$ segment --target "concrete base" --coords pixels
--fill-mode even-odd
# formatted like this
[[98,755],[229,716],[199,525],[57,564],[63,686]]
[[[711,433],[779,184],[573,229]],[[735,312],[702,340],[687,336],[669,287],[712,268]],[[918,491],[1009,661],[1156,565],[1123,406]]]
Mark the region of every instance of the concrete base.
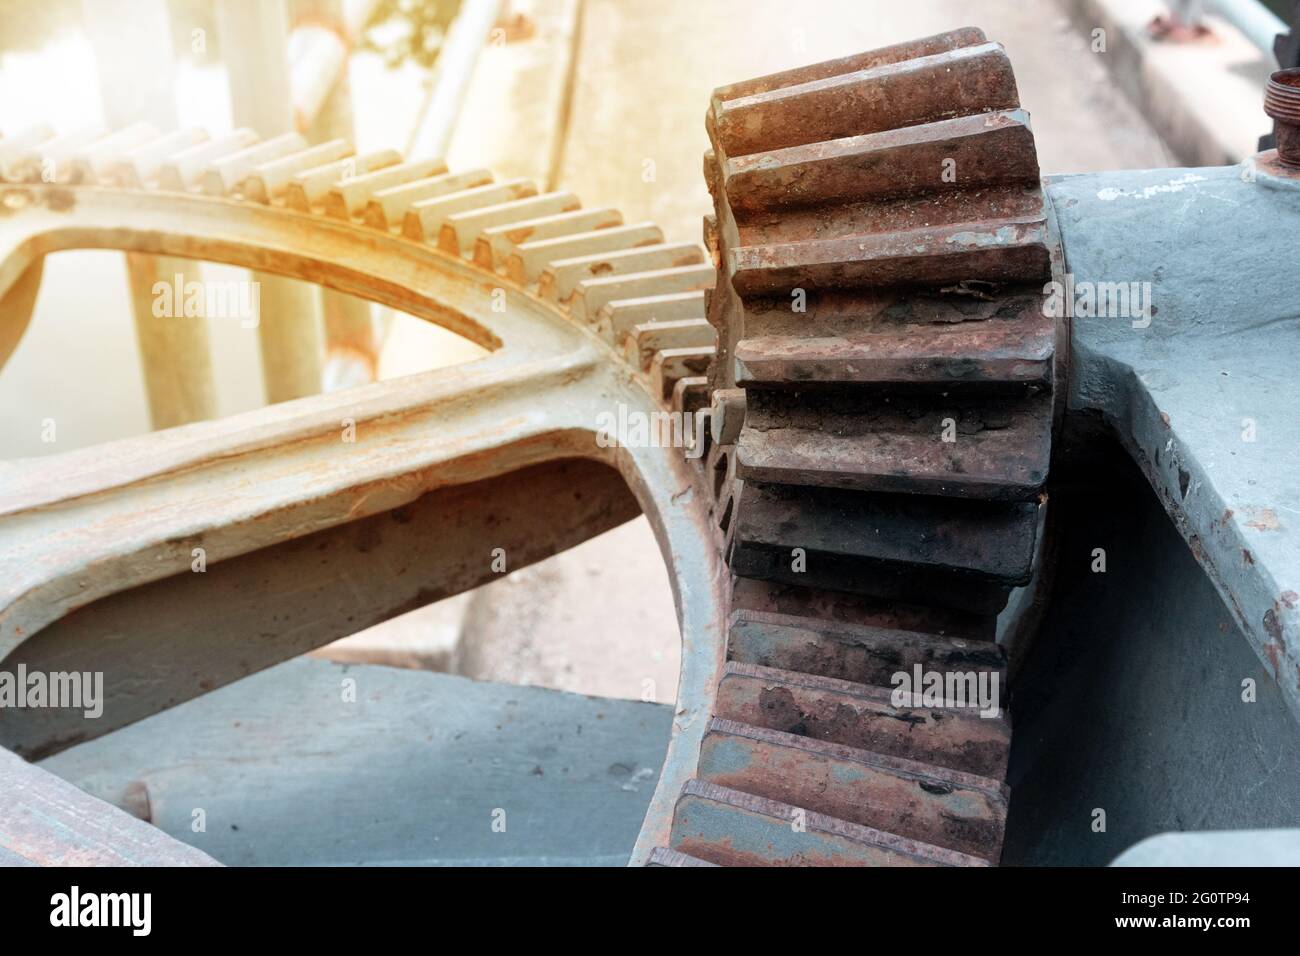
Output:
[[1259,137],[1272,129],[1272,122],[1263,112],[1263,89],[1277,63],[1230,24],[1215,16],[1205,18],[1211,32],[1205,39],[1181,44],[1153,40],[1146,28],[1156,15],[1168,15],[1168,4],[1155,0],[1063,0],[1087,42],[1094,43],[1095,31],[1102,31],[1106,49],[1094,53],[1109,69],[1111,80],[1127,94],[1181,162],[1190,165],[1232,165],[1257,151]]
[[[43,767],[229,865],[625,865],[659,775],[670,730],[671,707],[633,702],[601,700],[540,689],[482,683],[425,672],[303,659],[292,660],[41,762]],[[200,810],[205,830],[195,831]]]
[[474,679],[540,686],[598,696],[674,703],[681,664],[681,640],[668,574],[647,518],[641,516],[534,566],[517,571],[471,594],[452,671]]

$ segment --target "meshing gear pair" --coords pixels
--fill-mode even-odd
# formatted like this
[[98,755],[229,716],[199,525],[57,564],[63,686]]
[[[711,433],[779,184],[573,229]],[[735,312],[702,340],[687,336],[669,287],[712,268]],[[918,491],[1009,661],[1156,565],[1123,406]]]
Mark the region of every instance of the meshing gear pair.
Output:
[[[1058,329],[1041,304],[1057,261],[1031,133],[1004,50],[970,28],[718,89],[706,117],[712,145],[704,164],[716,211],[705,222],[706,252],[606,209],[584,209],[572,194],[385,151],[360,155],[342,141],[309,147],[296,133],[261,142],[245,130],[211,140],[197,130],[163,134],[145,125],[56,137],[43,128],[2,140],[5,352],[11,351],[28,319],[45,252],[87,246],[219,261],[317,282],[440,322],[498,351],[480,365],[370,386],[121,443],[112,455],[76,452],[16,470],[3,499],[12,587],[0,615],[0,658],[81,606],[181,573],[201,541],[213,566],[407,505],[421,495],[568,458],[598,458],[618,468],[654,525],[673,574],[685,650],[674,737],[633,861],[658,864],[988,865],[1000,859],[1010,727],[1004,712],[892,698],[898,674],[938,674],[951,687],[1006,689],[1006,655],[994,639],[1010,590],[1031,580],[1060,385]],[[621,403],[646,413],[667,409],[708,415],[707,448],[597,448],[591,433],[596,416]],[[344,410],[357,420],[358,447],[342,457],[325,439]],[[550,552],[630,515],[612,505],[568,536],[556,534]],[[40,725],[17,732],[29,752],[50,746],[56,730]],[[569,485],[610,495],[595,477],[570,469]],[[162,690],[156,710],[213,686]],[[483,581],[465,571],[434,598]],[[451,434],[444,445],[428,438],[435,423]],[[505,314],[487,303],[504,289]]]

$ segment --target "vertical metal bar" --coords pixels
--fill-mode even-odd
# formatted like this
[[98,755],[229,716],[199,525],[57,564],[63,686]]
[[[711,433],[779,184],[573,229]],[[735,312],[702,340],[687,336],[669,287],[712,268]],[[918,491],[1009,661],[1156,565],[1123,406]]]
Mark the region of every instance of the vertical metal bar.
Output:
[[[134,254],[125,256],[133,315],[151,421],[155,430],[210,418],[216,414],[215,390],[206,324],[203,318],[159,317],[152,314],[153,286],[158,280],[171,284],[179,273],[183,282],[200,277],[195,263],[185,260]],[[151,122],[164,131],[175,128],[174,73],[169,16],[165,0],[83,0],[84,24],[95,50],[105,117],[110,128],[142,120]]]
[[[311,140],[355,139],[347,67],[352,31],[363,25],[347,18],[341,0],[294,0],[295,37],[302,37],[300,56],[291,64],[296,117],[300,127],[306,125]],[[321,296],[325,344],[325,362],[322,383],[325,392],[376,381],[380,344],[371,304],[351,296],[323,289]]]
[[409,154],[415,157],[444,155],[464,99],[464,93],[480,51],[490,32],[500,8],[500,0],[463,0],[460,10],[450,27],[436,63],[433,89],[409,148]]
[[232,116],[236,125],[252,127],[260,136],[269,138],[293,130],[290,76],[286,58],[289,29],[289,17],[285,0],[219,0],[217,10],[222,56],[228,72]]
[[[288,12],[284,0],[220,0],[217,7],[222,53],[227,68],[233,120],[237,126],[249,126],[265,138],[293,130],[293,114],[287,54]],[[258,328],[267,403],[275,403],[319,392],[321,383],[321,334],[316,289],[308,284],[258,273],[253,278],[260,283],[260,314]]]

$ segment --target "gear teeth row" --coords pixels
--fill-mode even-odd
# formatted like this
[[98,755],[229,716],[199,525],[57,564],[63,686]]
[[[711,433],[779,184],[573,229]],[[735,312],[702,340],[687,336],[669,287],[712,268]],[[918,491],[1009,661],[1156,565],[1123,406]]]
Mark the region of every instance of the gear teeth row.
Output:
[[199,128],[164,133],[142,122],[112,133],[96,127],[59,135],[44,125],[0,139],[0,181],[10,184],[60,184],[195,193],[272,206],[395,234],[439,249],[553,303],[604,338],[656,396],[679,411],[697,411],[708,403],[707,369],[713,356],[714,330],[706,320],[704,292],[713,286],[715,271],[699,245],[665,242],[662,231],[652,223],[625,224],[619,211],[607,208],[583,209],[578,198],[568,191],[541,192],[530,179],[497,180],[488,169],[453,171],[439,158],[405,160],[395,149],[358,154],[345,139],[310,145],[296,132],[264,140],[246,128],[212,138]]
[[677,804],[672,831],[673,849],[719,865],[746,866],[768,865],[774,860],[793,866],[873,865],[878,866],[980,866],[988,863],[975,857],[778,801],[699,779],[688,781]]
[[966,29],[718,89],[708,110],[705,174],[716,209],[704,222],[704,241],[719,271],[708,295],[708,320],[718,331],[717,355],[709,370],[711,443],[704,461],[718,539],[733,573],[727,654],[694,778],[678,799],[668,850],[720,865],[985,865],[999,862],[1006,812],[1010,725],[1005,712],[893,698],[894,675],[919,671],[1006,688],[1006,655],[992,638],[1011,589],[1030,581],[1054,415],[1056,327],[1043,311],[1043,290],[1056,261],[1033,138],[1005,52],[976,29]]

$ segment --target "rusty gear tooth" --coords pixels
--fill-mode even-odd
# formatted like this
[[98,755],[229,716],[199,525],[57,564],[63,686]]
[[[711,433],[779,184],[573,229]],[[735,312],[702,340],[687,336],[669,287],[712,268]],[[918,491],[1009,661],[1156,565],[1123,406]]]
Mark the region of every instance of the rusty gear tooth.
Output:
[[216,139],[206,139],[191,146],[182,148],[165,159],[159,166],[157,187],[163,191],[182,192],[197,186],[209,165],[223,158],[243,151],[257,142],[256,134],[250,129],[242,128]]
[[731,595],[731,615],[733,624],[748,614],[765,614],[803,621],[810,627],[838,623],[975,641],[992,648],[996,622],[994,616],[972,614],[965,611],[932,606],[911,605],[896,601],[883,601],[862,595],[747,578],[735,578]]
[[705,317],[705,290],[692,291],[619,299],[606,303],[597,314],[596,325],[603,336],[618,345],[639,325],[661,322],[691,320]]
[[[987,778],[810,738],[721,719],[712,720],[701,746],[699,778],[730,789],[752,794],[921,843],[996,862],[1000,856],[1007,801],[1006,786]],[[864,802],[860,795],[868,787],[876,799]]]
[[[539,290],[544,297],[559,301],[568,301],[575,293],[580,283],[593,278],[634,274],[700,264],[704,257],[698,245],[690,243],[662,244],[647,245],[640,245],[553,260],[543,271],[539,283]],[[596,233],[591,240],[598,242],[606,238]],[[618,236],[620,240],[627,241],[630,237]]]
[[[728,200],[738,215],[790,206],[893,198],[924,193],[1038,185],[1040,174],[1027,112],[1017,109],[954,118],[921,125],[730,158],[720,172]],[[952,176],[935,178],[935,171],[952,170]]]
[[1050,396],[1044,393],[1028,397],[931,398],[906,394],[885,399],[870,394],[747,388],[746,422],[737,445],[738,473],[747,479],[801,486],[822,486],[873,491],[1023,501],[1035,499],[1045,480],[1049,462],[1051,413]]
[[890,686],[890,678],[900,667],[909,669],[915,665],[942,670],[966,670],[996,673],[1003,682],[1006,675],[1006,652],[993,642],[948,637],[878,624],[863,624],[740,608],[732,611],[728,655],[734,662],[813,674],[874,686]]
[[227,155],[211,163],[202,174],[198,183],[203,192],[212,196],[225,196],[235,191],[258,167],[271,162],[307,150],[306,140],[299,133],[287,133],[255,144]]
[[677,804],[672,829],[672,849],[723,865],[752,866],[770,865],[837,866],[922,866],[987,865],[985,860],[870,828],[701,780],[688,781]]
[[139,122],[107,135],[75,153],[72,158],[72,176],[75,181],[88,182],[101,180],[119,162],[125,152],[158,139],[160,134],[156,128],[149,123]]
[[285,195],[295,175],[304,171],[351,157],[354,151],[345,139],[334,139],[261,164],[253,168],[240,187],[247,198],[264,203],[268,203]]
[[660,349],[654,353],[649,371],[652,393],[667,404],[671,404],[672,393],[677,382],[687,377],[702,377],[714,355],[714,349],[712,345]]
[[[330,217],[347,221],[362,214],[374,195],[388,189],[400,186],[417,180],[440,176],[447,173],[447,165],[440,159],[432,158],[386,165],[382,168],[366,171],[358,170],[348,173],[329,186],[321,201],[324,213]],[[488,179],[477,182],[492,181]]]
[[[623,226],[623,216],[612,208],[577,209],[577,210],[488,227],[475,241],[474,262],[483,268],[503,272],[519,283],[536,282],[545,265],[557,258],[597,251],[589,244],[593,237],[610,235]],[[662,241],[662,235],[656,226],[647,223],[629,245],[646,244]],[[572,244],[561,246],[560,239]]]
[[452,254],[470,254],[479,236],[491,226],[510,225],[533,218],[578,211],[580,204],[576,196],[566,191],[554,191],[452,214],[440,225],[437,240],[438,247]]
[[624,340],[624,347],[628,363],[644,371],[649,371],[657,353],[662,350],[672,348],[699,349],[712,349],[715,337],[714,329],[702,318],[642,323],[635,326]]
[[777,387],[794,382],[920,387],[944,381],[956,392],[1004,392],[1051,386],[1055,339],[1054,321],[1043,313],[1040,290],[1032,287],[993,297],[886,290],[882,292],[835,296],[811,305],[806,313],[793,313],[786,302],[754,302],[746,315],[744,337],[736,343],[733,362],[736,385]]
[[637,298],[674,293],[699,291],[712,286],[715,280],[715,273],[711,265],[700,264],[586,279],[578,283],[570,302],[570,309],[577,319],[594,323],[597,319],[600,309],[607,304],[622,299]]
[[1009,60],[999,44],[985,43],[840,74],[728,100],[715,100],[711,113],[716,133],[715,148],[732,157],[906,127],[964,115],[1018,108],[1018,95]]
[[352,156],[299,171],[293,175],[285,192],[285,202],[288,207],[304,213],[316,212],[332,186],[345,177],[370,173],[399,164],[402,156],[396,150],[386,149],[358,156]]
[[563,297],[567,299],[574,291],[567,274],[572,273],[572,283],[601,273],[590,269],[603,257],[659,245],[664,236],[658,226],[651,223],[637,223],[624,225],[620,218],[606,225],[582,223],[582,228],[570,228],[566,222],[562,228],[538,230],[511,243],[505,263],[505,272],[519,281],[539,282],[539,294],[552,299],[559,298],[558,286],[567,285]]
[[893,706],[890,689],[761,666],[728,662],[719,681],[716,716],[759,727],[807,736],[853,748],[1002,780],[1005,774],[1011,727],[1003,714],[988,719],[974,712],[931,706]]
[[965,27],[935,35],[840,58],[788,70],[720,87],[712,93],[712,103],[718,103],[858,71],[868,70],[903,61],[986,43],[987,38],[983,30],[973,27]]
[[759,246],[747,246],[729,251],[724,263],[731,275],[733,287],[741,295],[783,295],[801,289],[818,292],[839,287],[879,287],[911,283],[934,286],[953,285],[976,277],[991,283],[1046,282],[1051,275],[1045,221],[994,220],[935,229],[923,229],[876,236],[862,235]]
[[89,126],[58,135],[44,136],[49,127],[40,127],[20,135],[11,156],[6,158],[3,171],[5,178],[13,182],[39,183],[44,182],[68,183],[78,181],[84,170],[73,162],[75,158],[106,137],[106,131],[100,126]]
[[[1022,502],[1011,505],[964,498],[957,501],[918,495],[867,495],[840,489],[765,484],[747,479],[744,506],[737,515],[732,562],[737,572],[752,559],[756,564],[790,565],[787,543],[798,540],[810,563],[845,566],[850,585],[839,589],[872,594],[887,574],[900,574],[920,595],[935,594],[929,583],[918,579],[926,574],[956,572],[965,582],[986,581],[1008,586],[1023,585],[1029,580],[1035,543],[1036,502]],[[875,565],[877,574],[854,580],[853,567]],[[862,527],[872,527],[876,533],[865,537],[858,533]],[[795,583],[802,571],[789,571],[789,580]]]
[[[452,215],[513,202],[537,196],[538,192],[536,184],[530,180],[520,178],[470,187],[449,183],[440,188],[438,194],[414,201],[408,194],[396,202],[384,204],[384,222],[367,222],[377,228],[392,228],[399,226],[404,237],[417,241],[437,242],[442,226]],[[368,212],[377,205],[373,202],[367,208]]]
[[105,177],[120,186],[139,188],[156,183],[163,163],[180,151],[199,145],[209,139],[206,132],[197,128],[179,130],[161,135],[157,138],[130,149],[110,165]]
[[[673,411],[688,414],[703,416],[706,427],[708,422],[710,390],[707,376],[703,375],[681,377],[674,383],[670,405]],[[700,454],[707,454],[710,441],[707,427],[701,432],[704,448],[700,450]],[[694,432],[687,436],[692,443],[689,447],[694,450]]]

